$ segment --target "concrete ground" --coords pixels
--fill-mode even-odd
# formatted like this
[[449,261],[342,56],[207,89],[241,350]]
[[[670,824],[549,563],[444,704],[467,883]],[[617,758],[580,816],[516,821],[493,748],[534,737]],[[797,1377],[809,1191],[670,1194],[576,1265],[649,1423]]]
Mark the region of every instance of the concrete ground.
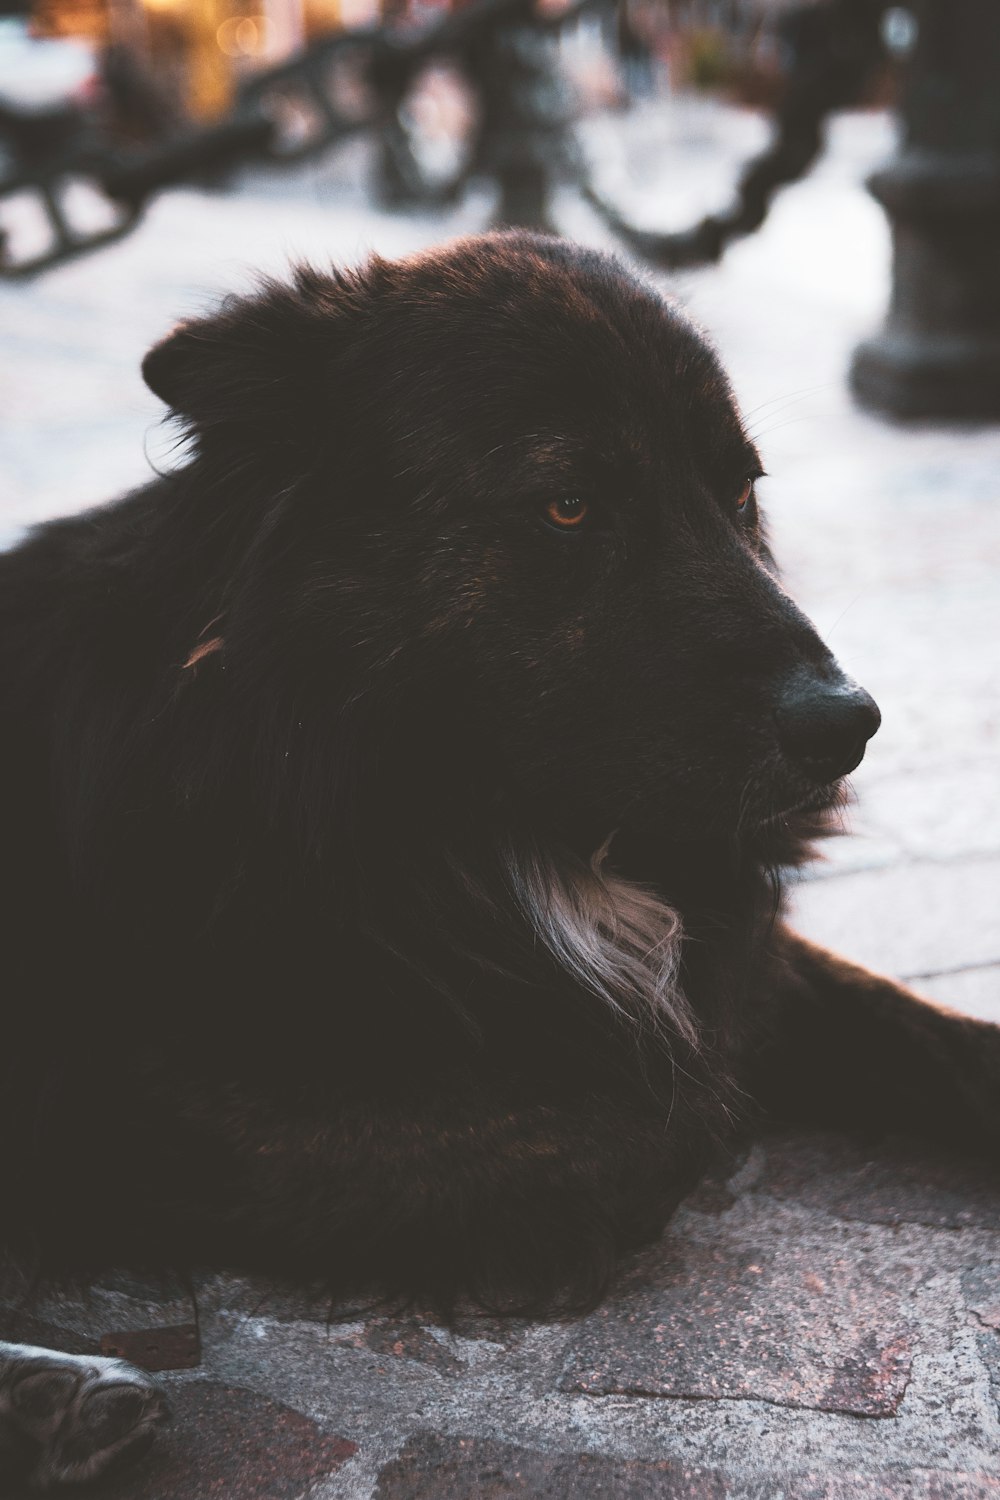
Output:
[[[475,1497],[715,1497],[822,1500],[899,1496],[957,1500],[1000,1493],[1000,1185],[976,1168],[891,1143],[876,1148],[829,1137],[769,1138],[687,1202],[663,1243],[632,1261],[610,1301],[591,1317],[550,1327],[470,1320],[448,1331],[423,1318],[327,1307],[300,1292],[219,1275],[200,1278],[201,1364],[168,1378],[178,1416],[171,1436],[142,1472],[100,1492],[132,1500],[471,1500]],[[893,427],[852,408],[843,380],[851,348],[879,319],[887,297],[887,233],[860,180],[891,143],[885,120],[860,115],[836,122],[830,155],[807,182],[783,195],[762,233],[729,252],[723,265],[669,283],[717,338],[771,472],[761,489],[788,582],[847,668],[880,700],[885,723],[855,778],[854,838],[839,841],[793,896],[802,931],[958,1007],[1000,1020],[1000,428]],[[447,220],[387,219],[365,208],[348,163],[291,180],[247,182],[224,199],[185,192],[163,197],[131,240],[28,286],[0,286],[0,526],[10,538],[28,521],[103,499],[144,476],[146,456],[169,462],[156,406],[137,378],[141,353],[173,320],[294,255],[353,260],[370,247],[391,255],[479,225],[488,205],[474,201]],[[609,127],[592,128],[591,144],[619,195],[652,222],[710,206],[761,133],[756,118],[694,107],[668,116],[649,111],[627,126],[624,167]],[[1,1333],[82,1351],[106,1333],[190,1321],[192,1301],[177,1290],[122,1275],[81,1299],[51,1298],[26,1312],[16,1283],[0,1290]],[[590,214],[567,195],[558,208],[566,232],[606,244]]]

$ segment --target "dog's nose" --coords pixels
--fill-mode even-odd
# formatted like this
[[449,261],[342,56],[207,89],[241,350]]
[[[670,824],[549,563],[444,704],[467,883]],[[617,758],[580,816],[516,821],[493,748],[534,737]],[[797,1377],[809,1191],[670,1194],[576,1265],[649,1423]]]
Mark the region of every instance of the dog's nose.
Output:
[[851,772],[862,760],[867,742],[876,733],[881,721],[880,711],[871,696],[857,684],[839,673],[832,681],[803,672],[782,688],[775,711],[779,742],[783,751],[806,775],[820,783],[831,782]]

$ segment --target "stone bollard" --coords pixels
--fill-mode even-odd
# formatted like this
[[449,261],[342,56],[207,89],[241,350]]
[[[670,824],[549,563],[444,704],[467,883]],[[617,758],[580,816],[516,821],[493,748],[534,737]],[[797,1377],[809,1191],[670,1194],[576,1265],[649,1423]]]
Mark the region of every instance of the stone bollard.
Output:
[[894,245],[893,286],[889,311],[882,331],[857,349],[850,377],[859,401],[901,418],[932,417],[1000,420],[1000,0],[910,0],[916,35],[903,87],[901,110],[903,137],[898,155],[871,178],[868,185],[891,219]]

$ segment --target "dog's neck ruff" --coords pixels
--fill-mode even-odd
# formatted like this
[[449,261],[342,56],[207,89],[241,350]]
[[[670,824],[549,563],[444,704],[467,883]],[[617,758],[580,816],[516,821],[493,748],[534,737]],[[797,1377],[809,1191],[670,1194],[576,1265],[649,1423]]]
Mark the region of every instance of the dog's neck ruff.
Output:
[[698,1045],[698,1029],[679,980],[683,928],[679,914],[657,893],[618,875],[606,867],[610,837],[587,864],[569,855],[557,855],[537,843],[511,843],[502,850],[505,873],[515,902],[536,936],[563,969],[622,1018]]

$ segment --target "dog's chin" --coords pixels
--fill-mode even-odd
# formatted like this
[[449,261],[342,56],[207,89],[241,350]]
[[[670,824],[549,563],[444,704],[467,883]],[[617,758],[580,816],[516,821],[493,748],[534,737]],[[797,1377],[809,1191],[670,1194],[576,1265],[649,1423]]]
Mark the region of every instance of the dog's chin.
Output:
[[822,785],[813,784],[807,788],[786,788],[770,810],[765,812],[758,825],[760,832],[778,826],[787,826],[791,819],[811,820],[829,832],[837,831],[837,819],[851,801],[851,789],[845,775],[833,781]]
[[752,792],[739,797],[728,812],[718,809],[712,822],[705,818],[697,831],[675,812],[645,806],[637,811],[635,805],[618,822],[611,839],[612,858],[621,858],[627,868],[637,861],[641,869],[643,852],[662,847],[675,848],[688,842],[704,845],[706,828],[726,845],[736,843],[768,859],[773,837],[799,836],[807,840],[832,836],[843,831],[842,815],[852,800],[851,788],[844,777],[822,786],[798,777],[792,783],[782,777],[781,782],[755,783]]
[[846,773],[829,782],[819,783],[787,761],[771,761],[755,766],[743,783],[735,781],[727,797],[716,796],[713,805],[706,804],[703,790],[692,784],[688,806],[657,802],[656,796],[636,797],[612,825],[613,852],[693,844],[703,845],[707,837],[755,848],[761,835],[793,833],[810,840],[843,832],[841,816],[854,798]]

